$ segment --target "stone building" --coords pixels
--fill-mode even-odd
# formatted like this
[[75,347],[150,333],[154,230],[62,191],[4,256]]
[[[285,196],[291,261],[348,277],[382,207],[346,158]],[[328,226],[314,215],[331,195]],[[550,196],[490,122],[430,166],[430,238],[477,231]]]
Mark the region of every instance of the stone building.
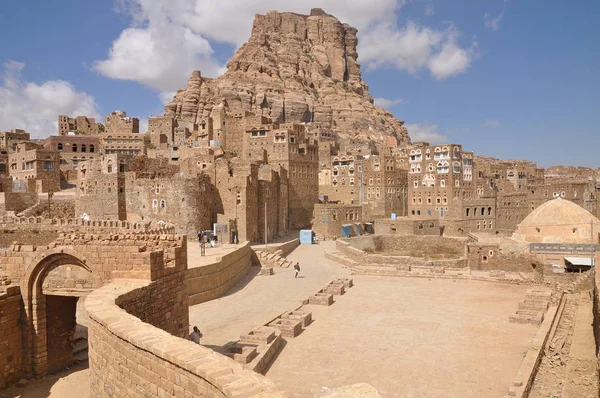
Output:
[[357,169],[359,182],[360,194],[363,206],[363,217],[366,219],[389,217],[393,214],[400,216],[405,216],[408,212],[408,206],[407,202],[408,194],[408,172],[398,167],[395,157],[389,156],[369,156]]
[[85,116],[77,116],[74,118],[64,115],[58,115],[58,135],[60,136],[67,135],[70,131],[78,134],[95,135],[100,133],[104,131],[104,126],[100,123],[96,123],[95,118],[89,118]]
[[210,142],[213,138],[212,118],[203,119],[196,123],[188,121],[180,120],[165,116],[153,116],[149,118],[148,133],[152,149],[163,150],[185,146],[192,147],[206,147],[210,146]]
[[259,165],[258,184],[258,240],[265,243],[265,231],[267,235],[267,241],[273,240],[274,238],[283,234],[288,231],[288,191],[289,181],[287,177],[287,172],[282,166]]
[[212,180],[219,193],[215,197],[215,210],[217,214],[217,222],[229,224],[229,232],[236,234],[238,241],[246,241],[257,242],[259,238],[259,203],[258,199],[259,191],[258,171],[259,165],[252,163],[246,163],[236,160],[220,159],[216,161]]
[[59,152],[60,158],[60,167],[61,171],[76,170],[79,163],[93,158],[99,155],[100,151],[100,142],[97,136],[77,135],[64,135],[60,136],[49,136],[44,142],[44,148]]
[[106,132],[99,135],[100,145],[102,153],[106,154],[140,155],[145,153],[145,148],[144,135],[137,133],[116,133]]
[[2,151],[1,153],[0,151],[0,179],[8,178],[9,174],[9,157],[7,152],[6,151]]
[[473,182],[473,154],[469,152],[462,152],[462,145],[450,144],[433,146],[427,145],[419,145],[406,151],[408,162],[408,202],[409,216],[444,219],[454,204],[460,200],[474,199]]
[[246,131],[244,136],[242,158],[243,162],[254,162],[281,166],[287,171],[289,180],[288,189],[288,203],[289,225],[293,230],[309,226],[314,206],[318,201],[319,192],[318,187],[318,144],[306,137],[304,125],[292,123],[284,124],[270,124],[268,119],[260,116],[246,121],[247,126],[253,126],[250,130]]
[[139,119],[135,117],[128,117],[125,111],[118,110],[112,112],[108,115],[105,116],[105,131],[109,133],[116,134],[139,134]]
[[76,215],[95,220],[126,220],[132,222],[167,222],[175,224],[179,232],[194,237],[198,231],[211,229],[214,217],[213,206],[215,194],[209,176],[204,174],[181,177],[178,167],[167,167],[159,161],[148,159],[142,161],[134,160],[132,156],[117,154],[111,155],[103,155],[97,159],[82,163],[79,168],[76,203]]
[[321,165],[321,169],[319,173],[319,196],[326,197],[328,201],[337,202],[352,205],[360,205],[363,201],[363,164],[365,161],[362,156],[346,155],[338,155],[331,157],[330,163],[325,163],[327,160],[319,158]]
[[75,215],[84,219],[103,220],[127,220],[126,199],[125,174],[131,157],[117,154],[103,155],[78,165],[78,172],[75,207]]
[[13,129],[8,132],[0,132],[0,150],[8,151],[12,151],[16,150],[16,145],[23,142],[28,142],[30,139],[30,134],[20,129]]
[[151,221],[172,223],[176,225],[176,230],[193,238],[197,235],[198,231],[212,229],[214,188],[207,175],[203,175],[188,177],[173,176],[157,177],[144,173],[126,172],[125,196],[127,220],[133,222],[144,222]]
[[35,191],[42,193],[50,191],[57,192],[60,188],[60,157],[57,151],[46,149],[39,145],[25,142],[16,145],[15,151],[8,154],[9,170],[9,175],[13,180],[30,181],[35,181],[36,186]]
[[312,229],[320,236],[326,238],[339,237],[343,236],[343,227],[345,226],[350,232],[352,236],[357,235],[364,231],[362,213],[362,206],[358,204],[354,205],[330,203],[321,203],[315,205],[313,214]]

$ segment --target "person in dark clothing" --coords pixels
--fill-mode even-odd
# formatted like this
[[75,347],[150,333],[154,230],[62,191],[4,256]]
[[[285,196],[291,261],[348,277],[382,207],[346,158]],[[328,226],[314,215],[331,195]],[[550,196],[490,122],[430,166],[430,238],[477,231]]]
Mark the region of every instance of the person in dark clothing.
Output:
[[300,269],[299,262],[298,262],[294,265],[295,273],[295,278],[297,278],[300,271]]

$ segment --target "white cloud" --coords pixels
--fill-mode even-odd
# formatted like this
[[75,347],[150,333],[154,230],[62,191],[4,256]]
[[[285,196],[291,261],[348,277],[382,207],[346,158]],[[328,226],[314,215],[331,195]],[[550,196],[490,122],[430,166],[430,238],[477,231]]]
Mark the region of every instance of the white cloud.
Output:
[[394,99],[394,100],[381,97],[376,97],[378,98],[374,98],[374,104],[379,107],[387,109],[395,105],[397,105],[405,103],[405,100],[400,98],[401,99]]
[[97,105],[93,97],[84,92],[77,91],[71,83],[61,80],[50,80],[39,84],[22,80],[21,72],[26,65],[23,63],[10,60],[4,63],[1,73],[0,96],[0,130],[5,131],[17,128],[24,129],[31,134],[33,138],[44,138],[48,136],[57,134],[57,123],[58,115],[63,114],[73,116],[79,115],[100,118]]
[[430,71],[436,79],[441,80],[456,74],[462,73],[470,66],[471,62],[472,56],[477,45],[474,43],[471,50],[467,50],[459,47],[454,40],[448,40],[442,47],[441,51],[430,58],[427,65]]
[[431,144],[435,144],[448,143],[448,137],[438,132],[438,125],[406,124],[405,126],[408,130],[411,141],[416,142],[423,141],[428,142]]
[[[322,0],[301,0],[294,2],[279,0],[149,0],[117,0],[117,10],[128,14],[133,18],[132,25],[123,31],[113,43],[106,58],[95,63],[93,68],[106,77],[136,81],[162,92],[170,92],[183,87],[192,70],[200,69],[205,76],[214,77],[224,72],[224,67],[215,57],[213,44],[217,42],[239,46],[245,42],[250,34],[253,19],[256,13],[264,14],[271,10],[289,11],[306,14],[314,7],[322,7],[329,13],[359,29],[359,48],[360,60],[370,69],[389,66],[415,73],[424,68],[429,68],[435,76],[449,77],[457,66],[460,73],[469,65],[470,52],[461,48],[454,33],[449,30],[438,30],[410,22],[402,26],[397,25],[396,12],[405,5],[406,0],[329,0],[324,5]],[[450,50],[454,50],[454,56],[446,56]],[[449,66],[440,65],[447,60],[451,62]],[[429,66],[430,60],[436,72]],[[449,44],[450,49],[443,53]]]
[[501,126],[500,125],[500,121],[496,120],[487,120],[482,123],[482,125],[485,127],[489,127],[493,128]]
[[452,24],[446,30],[440,30],[418,25],[414,22],[409,21],[405,27],[399,29],[391,23],[382,23],[363,35],[360,48],[361,60],[366,63],[366,67],[371,70],[376,68],[390,66],[416,74],[423,68],[427,68],[433,76],[439,79],[444,79],[453,75],[464,72],[470,65],[477,43],[473,43],[470,49],[464,49],[458,43],[458,32]]
[[495,16],[497,17],[492,17],[487,11],[484,15],[484,23],[485,27],[492,30],[497,31],[499,30],[499,25],[504,15],[506,7],[508,0],[504,0],[504,3],[503,8],[499,15]]
[[162,91],[170,91],[182,85],[193,70],[198,69],[211,76],[219,75],[223,70],[213,58],[213,50],[209,42],[205,38],[186,27],[170,22],[165,16],[151,19],[146,27],[140,28],[133,27],[124,30],[113,43],[106,60],[95,62],[94,69],[104,75],[111,78],[136,81],[155,89]]
[[435,13],[435,9],[433,5],[428,5],[425,9],[425,15],[428,16],[433,16]]

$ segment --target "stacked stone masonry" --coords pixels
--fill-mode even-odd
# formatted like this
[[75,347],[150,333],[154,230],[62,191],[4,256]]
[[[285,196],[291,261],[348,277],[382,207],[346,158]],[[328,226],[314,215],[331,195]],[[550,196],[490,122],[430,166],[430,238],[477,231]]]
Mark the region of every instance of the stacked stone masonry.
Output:
[[10,384],[20,379],[22,372],[22,334],[21,321],[23,314],[23,307],[19,286],[10,286],[4,290],[0,290],[0,386],[0,390],[5,388]]
[[92,293],[86,301],[86,308],[90,317],[89,337],[90,345],[91,392],[92,397],[141,396],[188,397],[223,397],[276,396],[277,390],[273,383],[253,372],[246,370],[238,363],[209,349],[176,337],[161,329],[145,323],[117,306],[115,302],[123,295],[142,288],[155,289],[152,285],[157,283],[122,281],[106,286]]

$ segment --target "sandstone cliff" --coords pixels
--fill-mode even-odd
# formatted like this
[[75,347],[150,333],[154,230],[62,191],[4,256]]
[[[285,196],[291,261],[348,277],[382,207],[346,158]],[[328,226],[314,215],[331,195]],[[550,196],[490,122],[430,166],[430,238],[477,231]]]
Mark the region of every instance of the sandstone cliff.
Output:
[[318,9],[313,9],[310,16],[272,11],[265,15],[256,15],[254,22],[251,37],[235,54],[229,62],[225,74],[215,79],[203,78],[198,71],[193,72],[186,88],[177,92],[174,98],[165,108],[165,115],[196,122],[211,115],[212,108],[224,102],[228,113],[239,113],[249,111],[283,122],[315,122],[335,132],[341,137],[383,141],[387,135],[395,135],[400,143],[410,142],[402,121],[397,119],[389,112],[373,105],[373,99],[361,77],[360,67],[357,61],[357,30]]

